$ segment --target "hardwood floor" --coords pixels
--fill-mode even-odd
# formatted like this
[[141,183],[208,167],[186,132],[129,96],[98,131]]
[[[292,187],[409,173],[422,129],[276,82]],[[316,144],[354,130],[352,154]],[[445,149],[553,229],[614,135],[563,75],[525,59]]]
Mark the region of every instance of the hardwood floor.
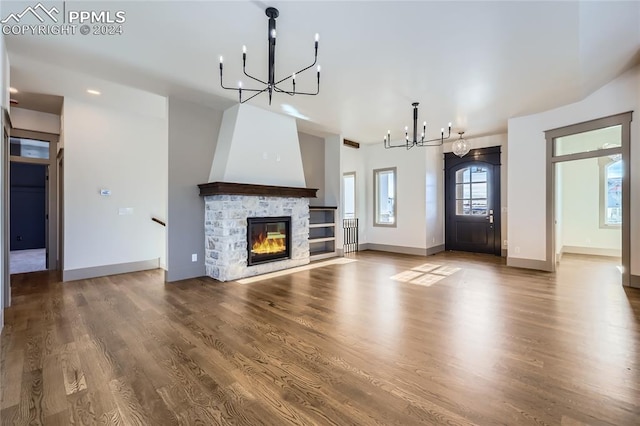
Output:
[[[1,335],[1,424],[197,425],[376,424],[638,425],[640,421],[640,291],[621,287],[615,265],[566,256],[556,275],[504,267],[501,259],[490,256],[446,253],[426,258],[361,251],[353,263],[328,266],[245,285],[196,279],[165,285],[161,271],[143,272],[61,284],[48,272],[14,277],[13,306],[6,311],[6,326]],[[428,287],[389,279],[395,275],[425,263],[462,268]]]

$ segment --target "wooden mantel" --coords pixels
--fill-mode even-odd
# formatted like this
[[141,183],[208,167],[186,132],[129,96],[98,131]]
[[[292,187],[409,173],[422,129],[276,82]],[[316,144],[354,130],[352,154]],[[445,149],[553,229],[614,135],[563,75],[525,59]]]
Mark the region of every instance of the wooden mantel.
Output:
[[317,198],[316,193],[319,189],[311,188],[289,187],[279,186],[261,185],[224,182],[211,182],[197,185],[200,189],[200,196],[221,195],[246,195],[261,196],[284,197],[311,198]]

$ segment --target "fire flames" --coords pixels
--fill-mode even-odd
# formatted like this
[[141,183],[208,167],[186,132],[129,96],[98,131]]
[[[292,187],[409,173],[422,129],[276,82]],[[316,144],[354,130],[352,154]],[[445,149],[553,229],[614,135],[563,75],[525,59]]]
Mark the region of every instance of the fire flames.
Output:
[[262,233],[254,240],[251,252],[255,254],[273,254],[283,252],[286,250],[285,243],[285,235],[278,233],[274,234],[270,233],[266,236]]

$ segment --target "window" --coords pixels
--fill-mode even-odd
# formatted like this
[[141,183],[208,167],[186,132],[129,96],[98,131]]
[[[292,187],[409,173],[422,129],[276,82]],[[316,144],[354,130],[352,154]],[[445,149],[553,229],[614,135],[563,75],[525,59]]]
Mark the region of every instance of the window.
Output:
[[620,227],[622,223],[622,183],[623,167],[622,160],[615,156],[599,158],[600,172],[600,227]]
[[49,159],[49,143],[50,142],[23,138],[10,137],[10,156],[18,156],[28,158]]
[[456,184],[456,215],[487,215],[488,181],[488,169],[484,166],[470,166],[457,171],[455,176]]
[[554,139],[554,156],[558,156],[569,155],[579,153],[592,152],[605,149],[617,148],[621,146],[622,134],[622,125],[616,125],[608,127],[560,137]]
[[350,172],[343,175],[343,192],[344,196],[343,203],[344,208],[343,217],[345,219],[351,219],[356,218],[356,176],[355,172]]
[[396,168],[387,168],[374,170],[374,226],[383,226],[396,227],[396,222],[397,201],[396,196]]

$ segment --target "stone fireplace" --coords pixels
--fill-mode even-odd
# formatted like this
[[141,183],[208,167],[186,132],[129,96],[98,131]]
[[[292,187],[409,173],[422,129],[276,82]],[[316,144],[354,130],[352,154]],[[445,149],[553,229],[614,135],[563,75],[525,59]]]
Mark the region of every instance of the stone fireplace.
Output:
[[[316,189],[283,187],[216,182],[200,185],[200,194],[205,199],[205,266],[207,275],[220,281],[228,281],[309,264],[309,197],[315,197]],[[254,233],[257,240],[263,232],[263,240],[270,240],[276,246],[275,240],[285,240],[289,247],[288,251],[268,253],[269,249],[256,249],[252,259],[253,242],[249,243]],[[251,225],[256,225],[252,232]]]

